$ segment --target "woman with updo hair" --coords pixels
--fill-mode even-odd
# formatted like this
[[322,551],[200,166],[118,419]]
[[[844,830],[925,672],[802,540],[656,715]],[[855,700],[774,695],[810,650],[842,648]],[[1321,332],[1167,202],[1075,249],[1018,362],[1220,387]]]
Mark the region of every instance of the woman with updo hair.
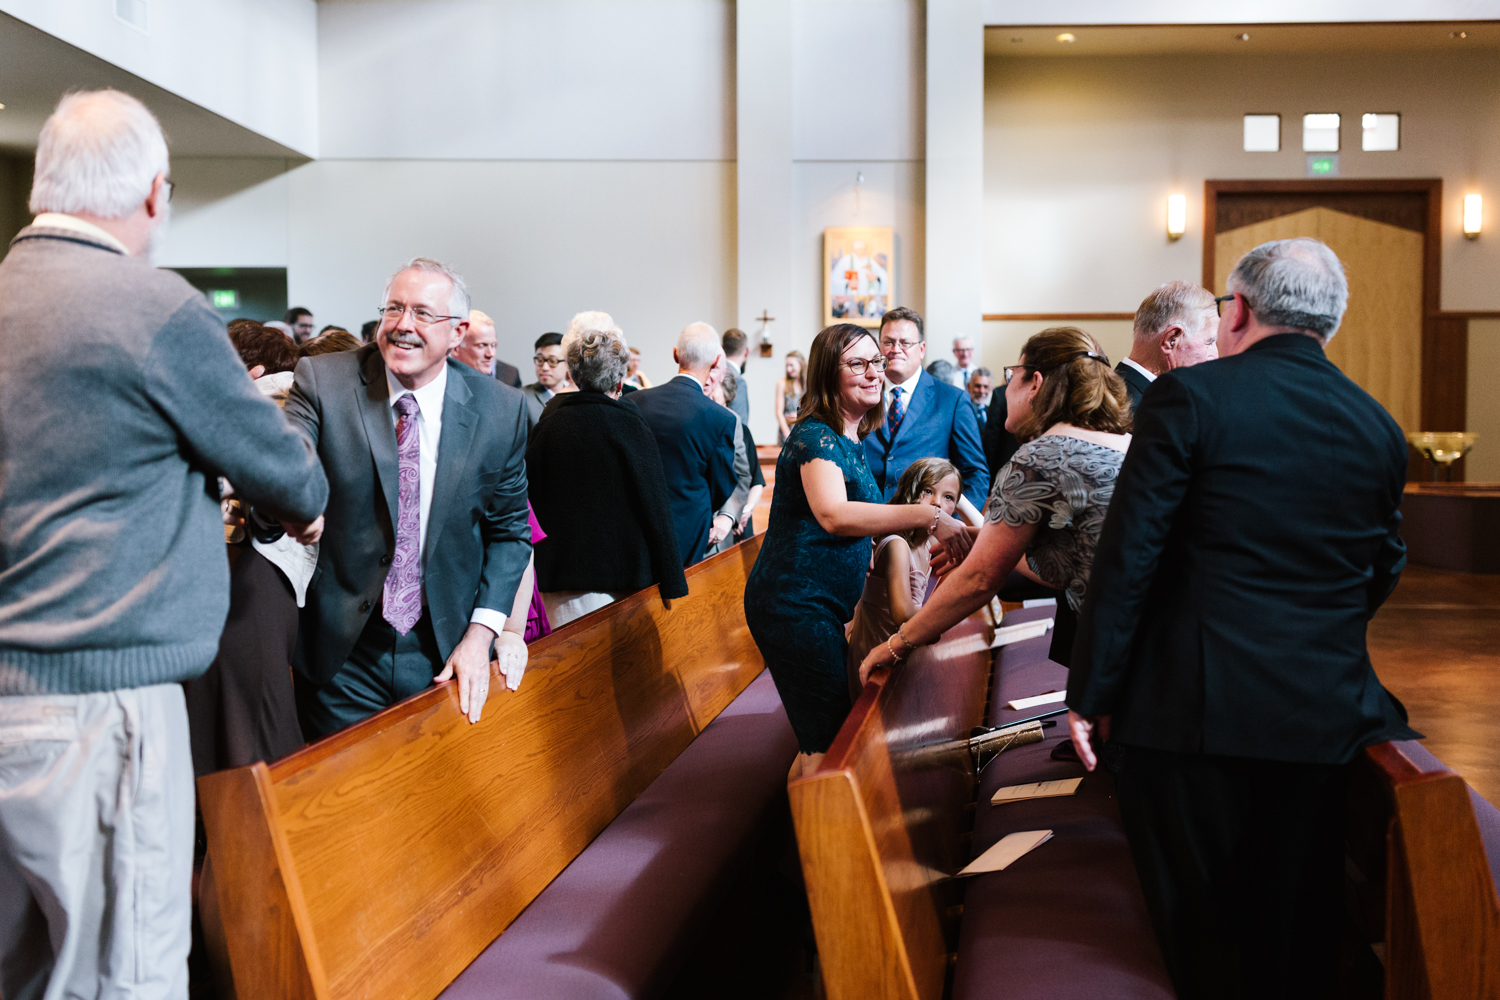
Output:
[[920,611],[901,627],[890,643],[873,648],[860,667],[861,682],[874,667],[899,663],[916,647],[934,642],[942,633],[989,602],[1013,568],[1064,593],[1053,631],[1050,659],[1067,666],[1095,549],[1117,476],[1130,440],[1131,418],[1127,389],[1095,338],[1078,328],[1061,327],[1044,330],[1027,340],[1015,365],[1004,369],[1007,416],[1005,426],[1023,444],[993,479],[983,526],[968,557],[952,571]]
[[656,439],[633,404],[619,401],[627,371],[628,347],[617,329],[570,331],[565,342],[566,358],[577,392],[559,393],[550,400],[530,436],[526,456],[530,503],[545,535],[534,547],[537,583],[552,629],[627,595],[656,584],[666,600],[688,594]]

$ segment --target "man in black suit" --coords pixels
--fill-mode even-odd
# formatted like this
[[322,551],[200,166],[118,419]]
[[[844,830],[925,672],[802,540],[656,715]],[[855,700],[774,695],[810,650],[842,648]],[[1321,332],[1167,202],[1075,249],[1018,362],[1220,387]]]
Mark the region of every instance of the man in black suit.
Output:
[[1226,358],[1162,376],[1145,397],[1103,527],[1071,664],[1067,701],[1075,745],[1090,770],[1096,762],[1091,735],[1109,739],[1104,758],[1114,772],[1122,816],[1163,954],[1180,996],[1328,997],[1336,974],[1343,870],[1342,809],[1348,761],[1364,746],[1417,736],[1373,672],[1366,646],[1366,623],[1395,586],[1406,555],[1398,528],[1408,453],[1402,432],[1384,409],[1329,361],[1323,352],[1344,314],[1349,291],[1339,259],[1316,239],[1264,243],[1241,258],[1230,277],[1218,336]]
[[542,334],[535,343],[534,363],[537,381],[522,388],[528,421],[528,430],[534,427],[547,403],[566,384],[568,373],[563,346],[563,335],[554,331]]
[[1212,292],[1190,282],[1172,281],[1161,286],[1144,299],[1134,317],[1132,352],[1115,367],[1125,382],[1133,410],[1138,409],[1143,395],[1156,378],[1168,371],[1201,363],[1218,357],[1218,317]]
[[[531,554],[524,465],[528,429],[522,394],[447,357],[466,332],[469,301],[460,277],[436,261],[417,258],[391,278],[375,343],[352,351],[302,359],[284,412],[316,448],[330,483],[330,497],[318,561],[307,592],[293,665],[299,713],[310,740],[332,732],[449,677],[457,676],[461,709],[477,723],[489,689],[491,645],[500,637],[502,667],[516,663],[519,634],[504,630]],[[507,674],[512,688],[520,682],[518,670]]]
[[639,391],[630,397],[657,440],[684,567],[704,559],[710,545],[716,544],[732,531],[736,517],[724,510],[738,484],[733,470],[738,422],[733,413],[704,395],[717,369],[726,363],[720,339],[714,328],[705,323],[694,323],[682,330],[673,354],[679,368],[677,376],[662,385]]

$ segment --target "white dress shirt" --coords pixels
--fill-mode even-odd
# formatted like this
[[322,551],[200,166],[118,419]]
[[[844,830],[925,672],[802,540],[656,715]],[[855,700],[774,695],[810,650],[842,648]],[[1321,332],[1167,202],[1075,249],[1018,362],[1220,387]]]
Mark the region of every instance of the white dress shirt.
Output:
[[71,215],[50,212],[38,214],[32,222],[32,226],[71,230],[90,237],[110,246],[126,256],[130,255],[129,251],[121,241],[100,227]]
[[[448,376],[447,363],[440,367],[437,378],[415,390],[407,390],[386,370],[391,420],[394,428],[399,417],[394,405],[402,395],[414,395],[419,408],[417,423],[419,446],[419,557],[423,570],[423,603],[425,607],[425,542],[434,487],[442,425],[442,413]],[[497,610],[475,607],[470,620],[490,628],[497,634],[504,629],[507,614]]]
[[884,398],[887,415],[891,408],[894,388],[898,387],[902,388],[902,403],[904,408],[909,408],[913,393],[922,373],[922,369],[919,365],[916,370],[905,382],[893,384],[890,380],[889,371],[884,377],[885,383]]
[[1124,364],[1128,365],[1144,376],[1148,382],[1154,382],[1158,376],[1128,357],[1122,359]]

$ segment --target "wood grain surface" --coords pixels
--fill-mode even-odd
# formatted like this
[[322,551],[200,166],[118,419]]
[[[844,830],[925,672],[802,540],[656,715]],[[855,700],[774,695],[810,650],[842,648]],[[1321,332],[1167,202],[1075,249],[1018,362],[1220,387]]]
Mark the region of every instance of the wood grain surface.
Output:
[[973,793],[973,772],[968,753],[929,754],[918,750],[968,735],[969,729],[983,721],[989,668],[991,627],[979,614],[951,629],[938,644],[917,651],[899,670],[876,670],[817,771],[788,784],[826,991],[832,1000],[860,1000],[874,997],[907,1000],[939,1000],[943,992],[950,948],[952,876],[965,860],[959,836]]
[[227,937],[250,942],[231,954],[236,982],[263,982],[281,975],[262,928],[277,921],[264,886],[277,875],[265,850],[238,853],[232,868],[216,861],[243,829],[256,841],[285,843],[276,861],[306,908],[298,939],[319,998],[433,998],[526,907],[764,668],[743,619],[743,588],[761,542],[760,536],[687,570],[690,594],[666,607],[653,587],[577,620],[531,646],[530,663],[519,692],[494,682],[480,723],[471,726],[460,713],[451,681],[408,700],[274,765],[256,780],[266,807],[257,814],[244,788],[249,768],[200,779]]

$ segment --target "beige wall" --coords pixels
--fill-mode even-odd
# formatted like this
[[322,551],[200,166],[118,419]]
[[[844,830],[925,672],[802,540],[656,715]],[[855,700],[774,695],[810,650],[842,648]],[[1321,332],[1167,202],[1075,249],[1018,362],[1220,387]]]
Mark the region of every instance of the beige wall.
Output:
[[1466,429],[1480,434],[1474,449],[1466,459],[1466,479],[1471,482],[1500,482],[1500,320],[1470,320],[1467,410]]

